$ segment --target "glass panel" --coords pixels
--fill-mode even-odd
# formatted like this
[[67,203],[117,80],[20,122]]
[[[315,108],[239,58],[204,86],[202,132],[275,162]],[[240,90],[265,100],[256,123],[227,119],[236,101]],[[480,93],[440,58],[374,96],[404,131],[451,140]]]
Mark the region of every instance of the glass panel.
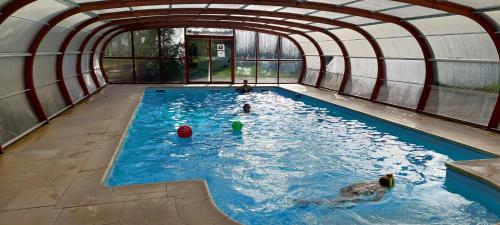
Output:
[[360,77],[354,76],[350,76],[346,84],[345,91],[345,93],[365,98],[370,98],[375,84],[376,80],[375,78]]
[[24,74],[24,63],[25,57],[0,57],[0,97],[3,96],[8,95],[15,92],[20,91],[25,89]]
[[437,86],[433,86],[425,109],[425,112],[453,118],[478,124],[484,125],[488,124],[498,97],[498,93],[491,93],[472,90],[468,90]]
[[190,81],[201,82],[210,82],[209,75],[209,39],[191,39],[188,41],[189,67],[189,72],[190,78],[189,76]]
[[236,49],[236,58],[239,59],[255,59],[256,49],[256,33],[251,31],[246,31],[236,30],[235,33]]
[[218,82],[231,82],[231,40],[227,39],[212,39],[212,43],[211,46],[212,50],[211,55],[212,56],[210,70],[211,68],[211,81]]
[[277,83],[278,69],[278,62],[276,61],[259,61],[258,64],[258,80],[257,78],[258,83]]
[[339,90],[341,82],[343,78],[344,68],[344,59],[341,57],[337,57],[325,56],[326,67],[326,71],[325,76],[322,81],[321,83],[321,87],[335,90]]
[[92,93],[97,89],[93,80],[91,77],[90,73],[86,73],[82,74],[82,75],[84,79],[85,83],[85,84],[88,89],[89,93]]
[[261,33],[259,33],[259,59],[277,59],[279,54],[278,49],[278,44],[279,38],[278,36]]
[[279,78],[279,82],[282,83],[297,83],[301,73],[302,66],[302,62],[300,61],[281,61],[280,64],[279,73],[280,71]]
[[59,88],[58,83],[54,83],[52,84],[37,88],[37,94],[40,100],[42,105],[45,112],[49,117],[57,113],[67,106],[64,99],[63,98]]
[[0,129],[0,143],[4,143],[16,137],[38,124],[39,122],[35,114],[32,109],[31,105],[25,93],[20,93],[22,94],[15,95],[5,98],[0,99],[0,118],[2,118],[2,129]]
[[233,34],[233,30],[231,29],[212,28],[199,28],[189,27],[191,28],[187,28],[186,34],[191,35],[215,35],[232,36]]
[[99,82],[100,87],[103,87],[106,83],[106,81],[103,76],[101,69],[97,69],[96,68],[95,73]]
[[237,59],[236,63],[235,74],[235,82],[238,83],[243,83],[244,80],[248,80],[249,83],[255,83],[256,81],[256,65],[255,61],[238,61]]
[[182,60],[174,59],[169,59],[167,60],[163,60],[162,63],[162,73],[164,73],[166,78],[165,81],[167,83],[185,83],[185,62],[182,58]]
[[306,75],[304,80],[304,84],[311,85],[311,86],[315,86],[319,75],[319,71],[313,70],[308,70],[310,69],[306,70]]
[[185,55],[184,46],[184,29],[182,28],[172,28],[168,29],[164,28],[166,29],[161,29],[161,38],[162,54],[163,56],[172,57],[182,57]]
[[281,58],[284,59],[301,59],[302,57],[300,52],[298,48],[293,42],[286,38],[281,38]]
[[108,77],[109,82],[112,83],[132,83],[133,81],[133,61],[130,59],[118,59],[104,58],[103,61],[103,68]]
[[141,59],[136,59],[135,61],[136,83],[159,83],[160,81],[160,65],[159,60]]
[[466,62],[455,62],[439,61],[436,62],[437,72],[434,85],[459,88],[460,89],[469,89],[482,91],[496,93],[500,91],[500,63],[488,63]]
[[116,36],[112,41],[110,41],[106,48],[105,53],[104,52],[105,57],[131,57],[132,55],[131,38],[130,32],[126,32]]
[[422,92],[423,86],[422,84],[416,84],[400,82],[388,81],[384,81],[378,96],[377,100],[382,102],[414,109],[416,108]]
[[77,77],[76,76],[72,76],[74,77],[65,78],[65,82],[67,87],[70,94],[70,96],[73,102],[76,102],[80,100],[84,97],[84,94],[79,81]]
[[143,30],[139,31],[135,31],[133,32],[134,36],[134,43],[135,57],[156,57],[159,55],[158,36],[158,30]]

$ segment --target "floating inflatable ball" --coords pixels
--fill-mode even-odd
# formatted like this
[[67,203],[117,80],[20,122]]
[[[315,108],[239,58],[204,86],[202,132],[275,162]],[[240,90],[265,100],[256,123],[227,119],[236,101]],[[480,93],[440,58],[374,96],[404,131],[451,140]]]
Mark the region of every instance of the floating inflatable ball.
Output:
[[232,124],[232,127],[233,131],[241,132],[241,131],[243,127],[244,126],[242,122],[238,121],[234,121]]
[[179,137],[182,138],[190,138],[192,135],[192,131],[191,127],[187,125],[182,125],[184,126],[179,127],[177,132]]

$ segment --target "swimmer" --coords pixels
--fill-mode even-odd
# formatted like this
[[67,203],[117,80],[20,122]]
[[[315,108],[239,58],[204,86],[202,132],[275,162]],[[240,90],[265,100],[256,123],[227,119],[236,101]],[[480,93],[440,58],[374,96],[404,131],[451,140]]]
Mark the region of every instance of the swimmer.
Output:
[[244,104],[243,108],[243,112],[246,113],[250,113],[251,109],[251,108],[250,104],[246,103],[248,104]]
[[319,204],[323,204],[327,203],[332,204],[348,202],[367,201],[377,201],[382,199],[384,195],[386,190],[394,186],[393,176],[392,174],[388,174],[380,178],[378,182],[374,181],[370,182],[358,183],[350,185],[339,190],[341,194],[339,198],[331,199],[325,199],[303,200],[299,200],[295,201],[298,205]]
[[244,80],[244,85],[238,89],[241,93],[247,93],[253,91],[252,87],[249,85],[248,84],[248,80]]

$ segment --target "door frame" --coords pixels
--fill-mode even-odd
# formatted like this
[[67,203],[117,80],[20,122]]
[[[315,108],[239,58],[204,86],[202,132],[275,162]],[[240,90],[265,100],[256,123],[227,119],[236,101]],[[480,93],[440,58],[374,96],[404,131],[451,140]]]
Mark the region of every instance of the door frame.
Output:
[[[228,36],[206,35],[185,35],[185,44],[186,60],[185,65],[186,63],[186,83],[189,84],[234,84],[235,80],[235,63],[234,52],[235,52],[234,45],[235,47],[234,40],[234,36]],[[191,58],[189,48],[189,43],[190,39],[208,39],[209,45],[209,78],[210,80],[206,82],[198,81],[190,81],[190,60]],[[211,68],[212,62],[212,39],[221,40],[229,40],[231,44],[231,57],[230,55],[231,63],[231,80],[226,82],[220,81],[216,82],[212,82],[212,66]]]

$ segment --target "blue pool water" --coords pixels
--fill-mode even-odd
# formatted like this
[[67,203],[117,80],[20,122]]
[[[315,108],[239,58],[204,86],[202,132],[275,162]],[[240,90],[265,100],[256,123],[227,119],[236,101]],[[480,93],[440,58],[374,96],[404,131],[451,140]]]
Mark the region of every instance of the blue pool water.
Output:
[[[304,96],[297,98],[294,93],[278,88],[257,91],[242,96],[231,89],[212,90],[200,88],[195,89],[173,88],[169,89],[147,89],[107,180],[108,186],[200,179],[206,180],[217,206],[227,215],[244,224],[480,224],[490,224],[499,221],[498,202],[498,192],[492,196],[474,192],[473,188],[456,187],[455,180],[445,182],[446,174],[445,162],[453,160],[479,159],[488,157],[458,145],[393,125],[340,107]],[[394,173],[396,186],[380,201],[374,202],[311,205],[301,206],[295,204],[296,200],[333,198],[339,195],[339,189],[352,183],[375,180],[387,173]],[[187,123],[193,128],[194,134],[190,139],[177,138],[176,128]],[[242,133],[231,132],[231,121],[240,120],[245,124]],[[252,104],[252,113],[247,115],[240,113],[244,103]]]

